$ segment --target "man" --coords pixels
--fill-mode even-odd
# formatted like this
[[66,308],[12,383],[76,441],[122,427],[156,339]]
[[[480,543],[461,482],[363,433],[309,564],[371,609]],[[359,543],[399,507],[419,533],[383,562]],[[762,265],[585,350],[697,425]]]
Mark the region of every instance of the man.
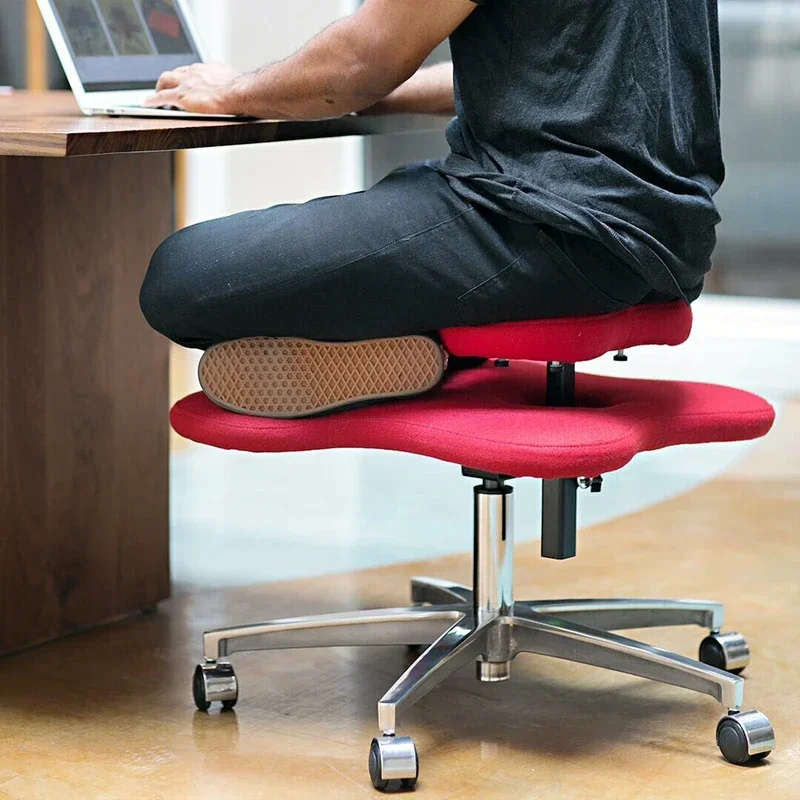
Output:
[[[151,103],[199,111],[309,120],[351,113],[456,112],[446,134],[452,151],[445,160],[403,167],[366,192],[246,213],[198,225],[173,235],[156,251],[142,291],[142,310],[155,328],[184,346],[209,348],[200,369],[208,395],[227,408],[270,416],[300,416],[379,397],[411,395],[426,390],[440,378],[444,365],[430,337],[440,328],[514,320],[605,313],[640,303],[697,299],[710,264],[718,218],[712,197],[724,178],[719,131],[719,51],[716,1],[618,0],[367,0],[354,15],[335,23],[287,60],[246,75],[220,65],[195,65],[163,74]],[[454,64],[417,71],[428,54],[449,35]],[[329,375],[338,378],[334,395],[315,396],[312,383]],[[240,364],[248,365],[247,392],[235,384]],[[387,377],[387,364],[404,363]]]

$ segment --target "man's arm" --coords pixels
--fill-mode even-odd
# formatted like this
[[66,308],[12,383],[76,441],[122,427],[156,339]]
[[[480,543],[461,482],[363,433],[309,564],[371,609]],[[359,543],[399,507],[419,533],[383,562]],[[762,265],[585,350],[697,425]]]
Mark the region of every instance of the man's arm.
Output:
[[389,95],[415,74],[427,56],[475,10],[476,6],[471,0],[367,0],[354,14],[330,26],[291,57],[252,73],[238,75],[226,66],[210,64],[185,67],[163,74],[159,80],[156,93],[146,104],[153,106],[171,105],[197,112],[243,114],[269,119],[311,120],[336,117],[368,108]]
[[366,114],[419,113],[454,115],[455,112],[454,99],[453,67],[452,63],[445,63],[422,69],[390,94],[362,112]]

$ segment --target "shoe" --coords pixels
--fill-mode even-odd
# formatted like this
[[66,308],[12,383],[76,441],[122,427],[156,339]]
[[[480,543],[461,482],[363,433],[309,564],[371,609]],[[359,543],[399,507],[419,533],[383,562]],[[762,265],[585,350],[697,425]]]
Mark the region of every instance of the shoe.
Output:
[[342,343],[319,342],[295,338],[249,338],[214,345],[204,353],[199,366],[199,378],[203,391],[217,405],[237,413],[274,418],[300,418],[380,400],[410,397],[429,391],[442,380],[447,364],[447,356],[438,343],[429,337],[420,335]]

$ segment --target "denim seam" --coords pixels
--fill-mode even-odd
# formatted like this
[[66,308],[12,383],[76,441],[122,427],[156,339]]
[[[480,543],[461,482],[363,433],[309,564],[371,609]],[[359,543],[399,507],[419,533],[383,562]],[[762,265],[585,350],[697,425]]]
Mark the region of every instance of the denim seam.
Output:
[[459,311],[461,318],[465,325],[470,325],[466,318],[462,304],[467,297],[485,286],[497,280],[502,275],[512,268],[521,260],[530,253],[531,248],[527,248],[505,267],[469,290],[461,294],[458,298]]

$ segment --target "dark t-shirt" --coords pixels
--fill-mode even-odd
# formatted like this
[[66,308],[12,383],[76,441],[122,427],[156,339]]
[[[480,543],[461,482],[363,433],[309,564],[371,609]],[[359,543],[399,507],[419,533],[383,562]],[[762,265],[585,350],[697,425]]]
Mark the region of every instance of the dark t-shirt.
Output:
[[455,71],[457,116],[446,132],[452,152],[440,167],[460,196],[515,218],[543,224],[601,241],[661,293],[694,299],[699,295],[711,258],[719,216],[712,198],[724,178],[719,129],[719,50],[717,0],[474,0],[482,5],[450,37]]

